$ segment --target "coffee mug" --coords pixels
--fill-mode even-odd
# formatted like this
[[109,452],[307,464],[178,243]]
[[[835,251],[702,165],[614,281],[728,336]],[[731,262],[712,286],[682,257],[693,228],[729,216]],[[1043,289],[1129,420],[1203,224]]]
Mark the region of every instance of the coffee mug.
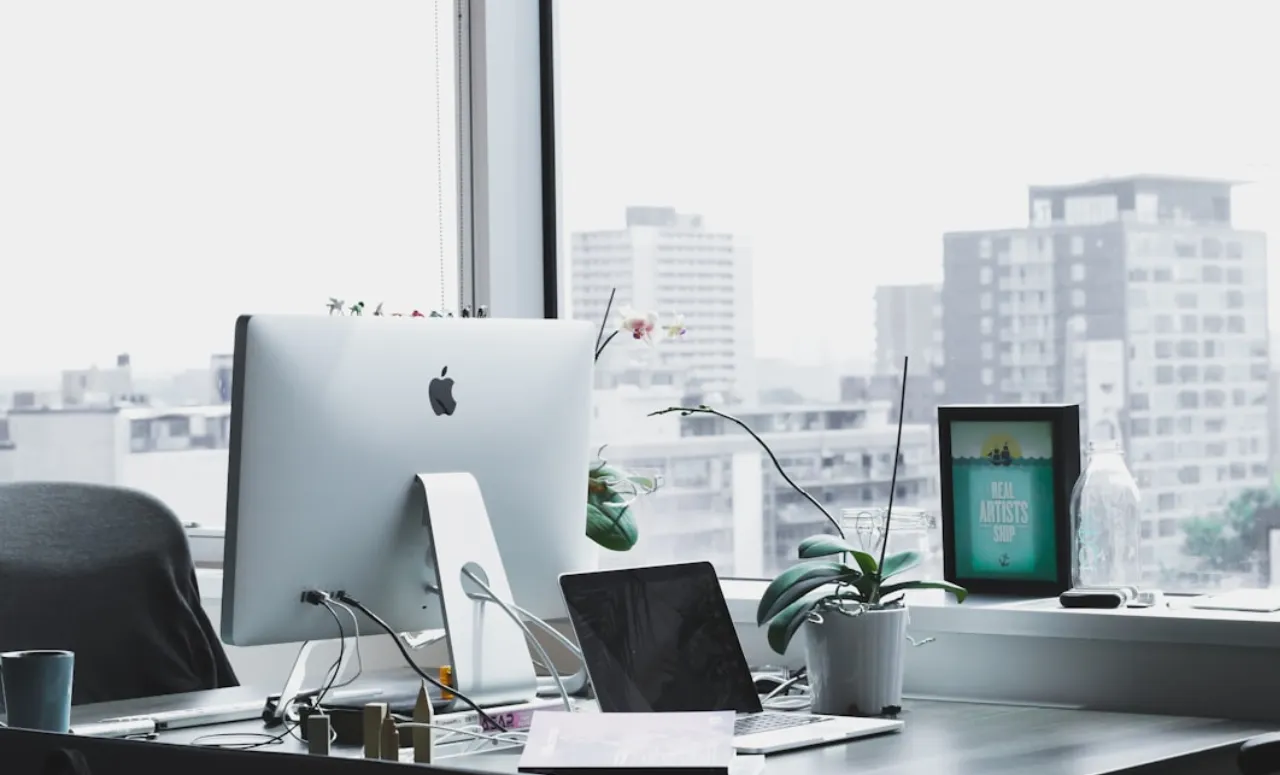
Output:
[[0,654],[0,690],[3,694],[7,715],[6,722],[10,727],[67,734],[70,725],[74,664],[74,652],[55,650],[28,650]]

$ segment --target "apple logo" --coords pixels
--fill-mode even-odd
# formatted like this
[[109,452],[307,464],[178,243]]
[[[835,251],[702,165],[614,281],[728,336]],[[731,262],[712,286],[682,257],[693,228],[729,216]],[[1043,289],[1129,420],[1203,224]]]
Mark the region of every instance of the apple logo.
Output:
[[456,408],[456,402],[452,393],[454,380],[446,376],[448,368],[446,365],[442,370],[439,378],[435,378],[429,383],[428,396],[432,409],[437,416],[442,415],[451,416]]

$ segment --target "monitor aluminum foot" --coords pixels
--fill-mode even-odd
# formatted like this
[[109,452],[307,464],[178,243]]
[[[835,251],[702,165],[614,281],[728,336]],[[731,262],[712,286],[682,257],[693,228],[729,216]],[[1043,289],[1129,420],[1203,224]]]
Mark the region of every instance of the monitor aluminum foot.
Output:
[[512,600],[512,595],[479,485],[470,473],[418,474],[417,480],[425,497],[423,523],[428,535],[428,557],[437,574],[438,588],[455,688],[476,703],[485,707],[526,702],[537,697],[537,681],[523,631],[499,605],[485,601],[486,593],[466,576],[464,569],[482,579],[499,599]]

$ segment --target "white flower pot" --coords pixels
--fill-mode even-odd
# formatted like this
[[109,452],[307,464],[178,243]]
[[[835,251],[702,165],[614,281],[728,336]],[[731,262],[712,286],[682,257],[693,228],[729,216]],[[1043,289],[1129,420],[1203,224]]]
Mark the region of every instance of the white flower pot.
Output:
[[823,612],[821,623],[809,621],[803,625],[806,637],[806,660],[813,713],[835,715],[880,715],[888,708],[901,707],[907,620],[907,609],[903,607],[847,615],[837,612]]

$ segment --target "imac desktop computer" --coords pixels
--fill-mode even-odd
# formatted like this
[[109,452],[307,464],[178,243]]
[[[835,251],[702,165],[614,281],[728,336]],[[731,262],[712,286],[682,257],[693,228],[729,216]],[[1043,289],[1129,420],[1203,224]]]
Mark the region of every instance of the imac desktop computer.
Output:
[[[585,322],[550,320],[254,315],[236,321],[223,594],[222,638],[237,647],[334,639],[334,619],[324,605],[306,604],[308,594],[346,592],[397,633],[446,630],[455,677],[492,704],[517,700],[536,682],[521,628],[494,605],[456,596],[463,564],[490,577],[494,594],[543,619],[563,616],[558,575],[595,567],[597,554],[584,533],[595,328]],[[519,655],[492,653],[518,644]]]

